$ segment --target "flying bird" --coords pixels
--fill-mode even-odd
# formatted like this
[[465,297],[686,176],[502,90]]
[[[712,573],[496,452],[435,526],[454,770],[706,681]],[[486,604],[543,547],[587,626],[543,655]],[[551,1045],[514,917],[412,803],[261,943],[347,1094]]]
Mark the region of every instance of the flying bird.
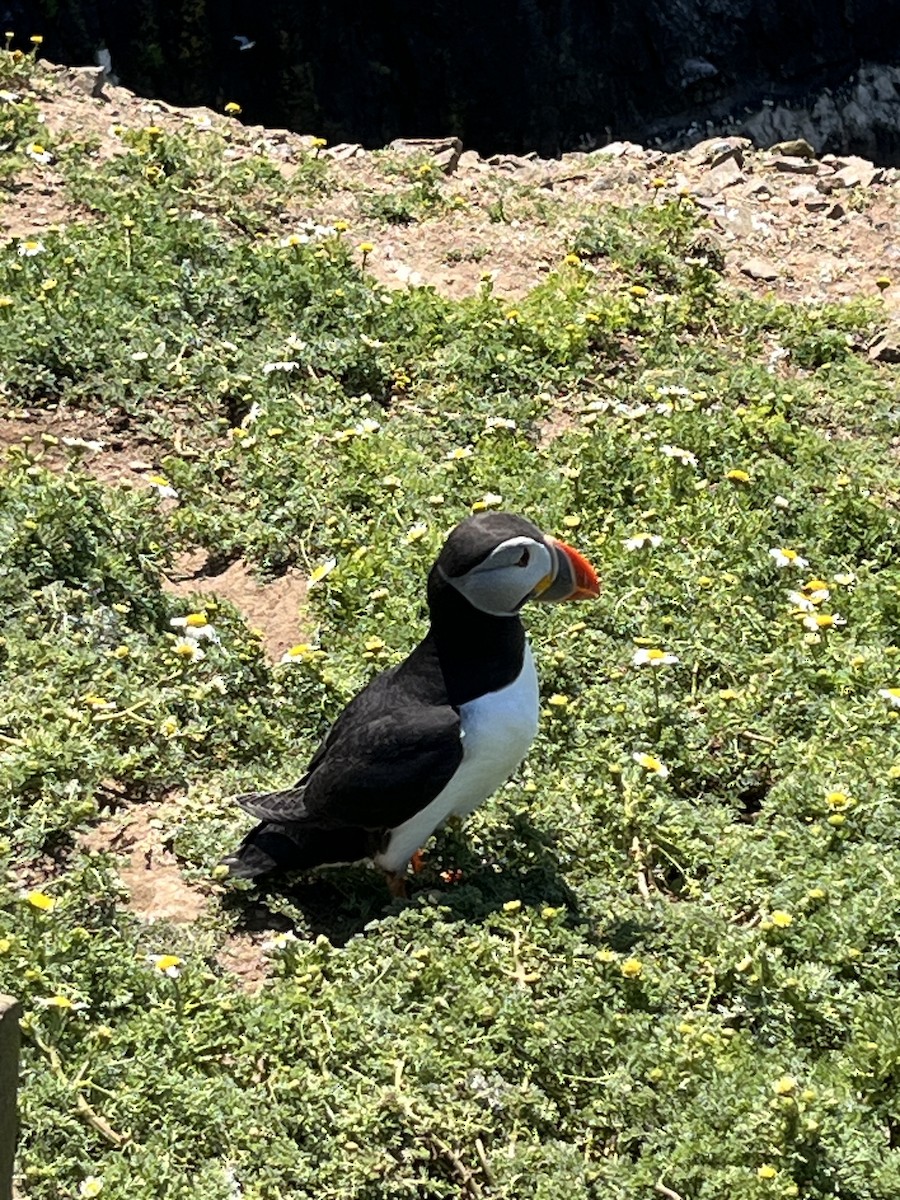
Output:
[[451,817],[465,817],[501,786],[525,756],[537,732],[539,711],[538,677],[519,612],[529,599],[552,603],[598,596],[599,584],[591,565],[575,550],[538,529],[531,521],[508,512],[487,512],[466,519],[451,531],[427,579],[430,626],[426,636],[402,663],[376,676],[344,709],[313,756],[303,777],[288,790],[239,796],[236,802],[259,822],[225,861],[231,877],[252,879],[275,872],[370,860],[387,873],[392,892],[403,895],[406,869],[426,840]]
[[246,36],[240,35],[234,35],[233,39],[239,43],[239,50],[243,52],[251,50],[256,45],[256,41],[248,39]]

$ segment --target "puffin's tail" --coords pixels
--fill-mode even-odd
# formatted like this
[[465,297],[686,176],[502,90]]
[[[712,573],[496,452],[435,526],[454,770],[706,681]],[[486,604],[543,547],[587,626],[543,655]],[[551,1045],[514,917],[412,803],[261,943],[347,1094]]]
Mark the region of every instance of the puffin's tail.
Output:
[[262,821],[246,835],[237,850],[222,860],[232,879],[254,879],[276,872],[306,870],[317,866],[350,864],[374,856],[381,847],[382,836],[381,832],[355,827],[324,829],[301,825],[285,826]]

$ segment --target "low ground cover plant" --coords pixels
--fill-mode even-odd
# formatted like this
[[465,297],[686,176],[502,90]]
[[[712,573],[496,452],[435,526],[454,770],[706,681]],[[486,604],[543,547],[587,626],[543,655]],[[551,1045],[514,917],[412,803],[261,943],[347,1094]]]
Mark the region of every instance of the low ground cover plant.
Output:
[[[484,283],[467,301],[378,286],[344,223],[273,232],[269,216],[288,186],[261,161],[229,166],[227,144],[148,129],[122,130],[122,155],[100,164],[80,142],[54,148],[84,220],[0,247],[0,347],[9,409],[50,402],[121,419],[167,448],[163,476],[130,491],[94,479],[52,436],[14,446],[0,476],[0,985],[25,1003],[20,1170],[26,1196],[321,1198],[653,1196],[893,1200],[900,1190],[899,985],[900,589],[895,377],[857,352],[878,320],[877,306],[789,307],[724,289],[703,217],[686,198],[591,214],[546,282],[513,304]],[[529,613],[544,695],[542,736],[521,772],[466,825],[435,840],[410,901],[387,903],[379,880],[365,868],[329,872],[268,899],[264,986],[242,987],[222,951],[260,918],[256,894],[224,886],[215,865],[245,826],[229,796],[295,779],[330,721],[371,673],[401,659],[424,628],[424,575],[447,529],[473,509],[518,510],[584,549],[604,582],[604,599],[589,609]],[[239,612],[215,597],[175,598],[161,587],[174,553],[185,546],[251,562],[263,575],[296,566],[310,579],[306,640],[273,666]],[[114,855],[83,840],[109,814],[165,800],[162,837],[207,904],[188,924],[142,923],[128,905]],[[441,183],[429,176],[414,195],[436,220]],[[314,152],[298,186],[324,190]]]

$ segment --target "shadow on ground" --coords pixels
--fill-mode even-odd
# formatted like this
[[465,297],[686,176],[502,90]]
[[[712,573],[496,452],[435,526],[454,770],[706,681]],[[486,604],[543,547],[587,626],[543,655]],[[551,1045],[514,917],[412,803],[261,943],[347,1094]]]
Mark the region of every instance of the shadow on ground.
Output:
[[578,901],[560,873],[550,837],[517,814],[506,829],[498,831],[503,839],[495,856],[487,858],[475,851],[462,832],[444,830],[430,847],[421,873],[410,876],[407,899],[390,897],[384,876],[375,868],[359,866],[323,870],[312,875],[278,877],[248,891],[236,891],[223,898],[223,903],[238,914],[237,932],[255,933],[293,929],[298,936],[313,938],[322,934],[338,947],[363,932],[373,923],[396,914],[411,906],[426,904],[442,908],[448,920],[475,922],[486,919],[512,901],[520,901],[523,905],[565,907],[571,919],[578,918]]

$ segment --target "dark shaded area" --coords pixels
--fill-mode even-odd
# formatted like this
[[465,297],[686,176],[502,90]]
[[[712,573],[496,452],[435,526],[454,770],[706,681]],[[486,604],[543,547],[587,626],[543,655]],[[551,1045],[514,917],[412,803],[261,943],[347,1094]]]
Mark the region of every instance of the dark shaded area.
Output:
[[498,846],[498,857],[486,862],[472,849],[464,830],[445,829],[427,846],[425,865],[420,874],[408,876],[408,900],[391,897],[384,873],[361,865],[323,869],[306,875],[288,874],[267,877],[256,887],[239,886],[225,896],[226,906],[240,913],[238,928],[250,932],[294,930],[299,937],[312,938],[322,933],[336,946],[365,931],[368,924],[426,900],[445,909],[446,920],[486,921],[510,901],[517,900],[528,906],[558,906],[566,910],[568,922],[580,920],[578,900],[561,873],[550,836],[536,829],[526,817],[518,814],[511,819],[508,842]]
[[[23,45],[32,32],[45,35],[43,51],[51,60],[73,64],[92,63],[98,45],[107,44],[119,81],[139,93],[186,105],[221,107],[230,99],[243,105],[245,121],[378,147],[395,137],[455,134],[483,154],[536,150],[544,156],[624,137],[643,140],[767,98],[797,98],[846,81],[861,61],[900,62],[900,3],[896,0],[500,0],[493,4],[469,0],[189,0],[0,0],[4,28],[14,29]],[[256,43],[242,50],[237,35]]]

